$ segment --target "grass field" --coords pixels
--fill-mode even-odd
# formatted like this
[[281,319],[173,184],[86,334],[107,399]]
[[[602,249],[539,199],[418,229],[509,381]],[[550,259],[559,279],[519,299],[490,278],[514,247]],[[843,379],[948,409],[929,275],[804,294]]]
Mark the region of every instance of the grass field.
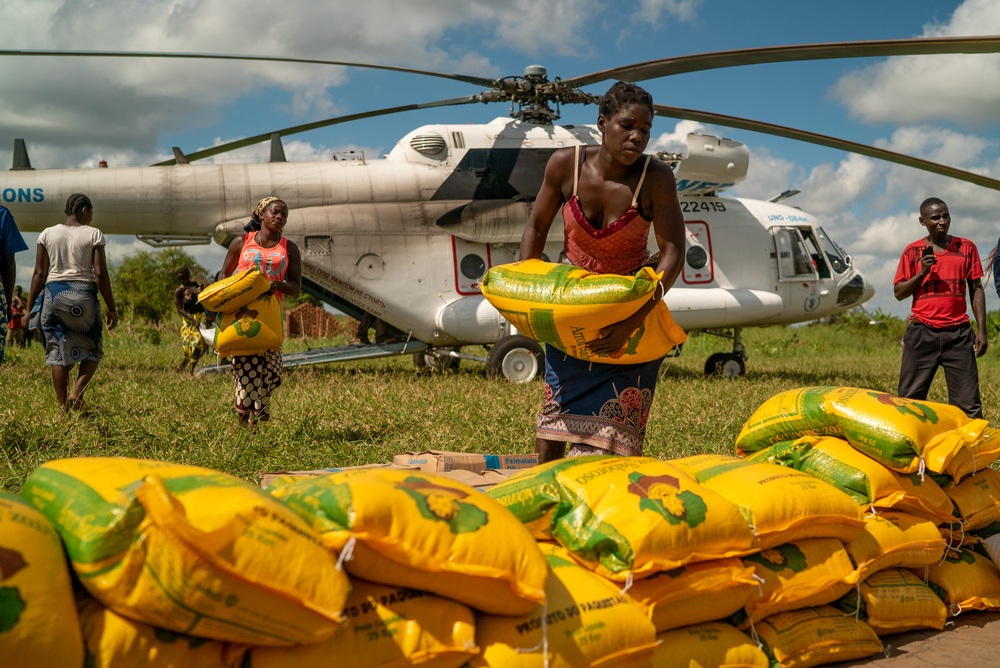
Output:
[[[271,421],[253,432],[237,424],[231,406],[233,385],[228,373],[196,378],[173,371],[181,356],[177,331],[123,328],[105,337],[105,358],[87,395],[92,416],[62,415],[57,407],[40,346],[9,350],[0,371],[4,396],[0,409],[0,488],[17,493],[29,471],[47,460],[76,456],[129,456],[195,464],[224,471],[256,483],[262,473],[390,461],[394,455],[407,450],[438,449],[491,453],[532,452],[534,417],[543,396],[541,380],[520,386],[484,377],[484,365],[463,360],[458,373],[417,372],[408,356],[366,362],[285,369],[284,384],[274,395]],[[894,392],[898,373],[900,320],[871,327],[860,320],[843,324],[746,330],[744,338],[749,354],[747,377],[738,380],[706,379],[702,371],[707,355],[732,348],[728,341],[707,335],[691,336],[680,357],[666,360],[647,431],[646,454],[667,458],[705,452],[730,453],[741,425],[758,405],[777,392],[801,386],[832,384]],[[994,381],[1000,372],[1000,340],[979,362],[986,418],[991,419],[1000,404],[1000,389]],[[929,399],[946,401],[943,374],[939,373]],[[285,351],[304,350],[302,341],[288,341]],[[333,344],[329,341],[310,341],[312,348]]]

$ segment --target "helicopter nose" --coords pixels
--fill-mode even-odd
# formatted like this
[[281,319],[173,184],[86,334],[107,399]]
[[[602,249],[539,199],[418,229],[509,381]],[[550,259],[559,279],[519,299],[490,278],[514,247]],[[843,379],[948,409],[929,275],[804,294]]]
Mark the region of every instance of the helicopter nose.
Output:
[[845,307],[857,305],[862,303],[874,296],[875,290],[874,286],[869,282],[865,280],[861,274],[855,273],[847,282],[842,284],[838,292],[837,301],[837,305],[841,307]]

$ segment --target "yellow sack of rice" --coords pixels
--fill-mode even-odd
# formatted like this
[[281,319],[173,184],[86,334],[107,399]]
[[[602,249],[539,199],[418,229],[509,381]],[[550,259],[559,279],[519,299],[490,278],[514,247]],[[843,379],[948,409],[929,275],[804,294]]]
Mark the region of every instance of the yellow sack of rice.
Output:
[[754,550],[752,532],[737,506],[699,483],[671,462],[642,457],[587,456],[559,460],[528,469],[486,491],[509,509],[541,539],[553,539],[571,551],[578,560],[609,579],[621,582],[700,561],[744,555]]
[[352,591],[345,607],[346,617],[345,628],[319,644],[288,648],[252,648],[249,661],[240,668],[402,668],[418,665],[424,668],[458,668],[479,653],[475,640],[475,625],[472,611],[466,605],[425,592],[382,585],[352,578]]
[[876,391],[849,387],[817,386],[786,391],[769,398],[748,419],[737,438],[737,452],[742,455],[758,451],[778,442],[806,436],[841,436],[859,450],[893,470],[911,474],[921,469],[921,461],[928,470],[938,473],[946,472],[951,462],[979,440],[988,424],[985,420],[970,419],[957,406],[902,398]]
[[627,591],[637,604],[645,610],[658,632],[723,619],[742,609],[750,597],[757,594],[758,586],[752,566],[746,566],[738,557],[693,563],[680,568],[654,574],[650,577],[636,580]]
[[659,642],[650,668],[769,668],[771,664],[767,656],[749,636],[730,625],[723,622],[710,622],[684,627],[658,634],[657,638]]
[[848,615],[857,616],[868,623],[878,636],[920,629],[931,629],[942,630],[945,626],[948,615],[945,604],[922,580],[908,570],[900,568],[889,568],[874,573],[855,590],[854,588],[833,605]]
[[780,613],[769,617],[756,625],[756,630],[767,654],[780,668],[803,668],[863,658],[883,652],[882,644],[875,632],[867,623],[846,615],[830,605]]
[[296,514],[257,488],[234,477],[201,467],[125,458],[81,458],[53,460],[34,470],[25,481],[22,495],[52,521],[64,542],[73,567],[85,587],[105,606],[126,617],[155,626],[205,638],[260,645],[288,645],[318,642],[328,637],[338,628],[349,586],[346,575],[337,568],[337,557]]
[[84,658],[84,649],[68,568],[59,536],[49,520],[20,497],[0,491],[0,664],[7,666],[82,666]]
[[659,301],[620,351],[610,356],[595,356],[585,343],[597,339],[601,329],[630,317],[651,298],[660,277],[651,268],[645,267],[632,276],[593,273],[569,264],[545,262],[533,259],[492,267],[482,280],[481,289],[487,300],[522,333],[541,342],[550,344],[578,359],[624,364],[642,363],[662,357],[686,339],[686,334],[674,321],[665,303]]
[[270,288],[270,282],[266,276],[255,267],[252,267],[215,282],[209,285],[199,292],[198,301],[206,310],[216,313],[233,313],[266,293]]
[[129,667],[162,668],[242,668],[248,646],[203,639],[170,631],[133,621],[117,614],[92,599],[86,599],[79,604],[80,619],[87,651],[86,668],[114,668]]
[[861,581],[878,571],[893,567],[912,567],[917,568],[938,563],[944,556],[947,544],[934,523],[905,513],[886,511],[867,517],[864,529],[855,539],[846,544],[847,551],[857,568],[851,582]]
[[748,461],[778,464],[799,470],[830,483],[853,498],[862,507],[893,508],[932,518],[938,523],[954,521],[952,502],[940,487],[928,476],[917,473],[903,474],[891,470],[855,448],[842,438],[806,436],[792,441],[784,441],[747,457]]
[[942,562],[920,569],[910,569],[914,574],[922,578],[948,607],[949,614],[956,616],[966,610],[1000,610],[1000,571],[990,558],[967,549],[950,550]]
[[945,472],[951,476],[953,482],[957,484],[965,477],[990,467],[1000,456],[1000,429],[992,427],[986,427],[983,431],[981,437],[967,447],[961,449],[950,462]]
[[469,668],[583,668],[594,667],[623,668],[648,666],[656,646],[656,631],[643,611],[616,585],[578,565],[566,550],[554,544],[542,543],[541,547],[550,567],[546,588],[547,604],[537,606],[527,615],[512,617],[485,614],[477,616],[476,639],[482,653],[468,662]]
[[531,534],[508,510],[480,491],[446,477],[419,471],[379,469],[358,469],[299,479],[279,477],[271,481],[268,491],[297,512],[322,536],[323,543],[346,555],[342,566],[354,577],[374,582],[429,591],[461,602],[482,611],[510,615],[524,614],[545,600],[546,562]]
[[775,464],[753,462],[724,455],[708,454],[673,460],[674,464],[694,477],[698,482],[739,506],[754,532],[756,549],[765,549],[803,538],[831,537],[844,541],[852,540],[864,526],[862,509],[849,496],[832,485],[806,473]]
[[945,492],[954,503],[962,520],[962,527],[964,531],[973,531],[983,528],[996,521],[1000,520],[1000,472],[993,469],[988,468],[965,479],[956,486],[945,488]]
[[774,614],[785,611],[831,603],[850,590],[854,567],[842,543],[832,538],[806,539],[777,546],[743,558],[743,563],[754,570],[755,575],[760,582],[760,588],[751,595],[744,608],[749,619],[755,622]]
[[281,305],[277,297],[272,295],[259,298],[231,313],[220,314],[215,332],[214,346],[221,357],[259,354],[269,350],[281,349],[283,339],[283,324],[281,314]]

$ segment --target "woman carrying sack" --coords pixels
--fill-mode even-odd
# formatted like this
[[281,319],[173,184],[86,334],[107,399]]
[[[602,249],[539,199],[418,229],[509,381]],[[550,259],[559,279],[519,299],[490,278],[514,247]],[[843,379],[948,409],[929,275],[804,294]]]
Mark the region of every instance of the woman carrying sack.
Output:
[[[265,296],[276,296],[280,303],[284,294],[295,295],[301,291],[301,257],[297,245],[281,236],[288,217],[288,208],[285,202],[275,197],[265,197],[257,203],[245,234],[230,244],[222,269],[221,278],[255,267],[270,281],[270,289]],[[232,366],[235,385],[235,408],[241,422],[250,423],[270,418],[270,394],[281,384],[282,356],[280,347],[251,354],[232,356]]]

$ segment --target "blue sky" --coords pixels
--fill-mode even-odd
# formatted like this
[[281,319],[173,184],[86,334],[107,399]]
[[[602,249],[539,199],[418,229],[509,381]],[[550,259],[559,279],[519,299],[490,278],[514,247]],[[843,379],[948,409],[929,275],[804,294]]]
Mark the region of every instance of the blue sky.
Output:
[[[8,49],[96,49],[266,54],[378,63],[489,77],[520,75],[527,64],[545,64],[550,77],[567,78],[642,61],[703,52],[786,44],[1000,33],[1000,4],[992,0],[896,0],[832,2],[713,0],[457,0],[334,2],[241,0],[103,0],[100,4],[57,0],[6,0],[0,8],[0,42]],[[0,163],[8,165],[14,137],[25,137],[36,169],[92,165],[103,158],[113,166],[148,164],[169,156],[174,144],[188,152],[225,141],[340,114],[477,93],[473,86],[436,78],[324,66],[133,60],[0,57]],[[1000,176],[1000,55],[841,60],[761,65],[690,74],[643,82],[656,102],[785,124],[917,155],[965,169]],[[1000,233],[1000,193],[837,151],[754,133],[658,118],[654,126],[654,148],[673,145],[692,128],[745,142],[751,150],[750,178],[728,194],[765,198],[792,187],[803,191],[789,202],[816,215],[877,287],[870,307],[905,315],[908,306],[892,299],[891,281],[900,249],[923,233],[915,217],[918,202],[933,194],[950,202],[954,233],[974,239],[985,257]],[[337,150],[362,150],[371,158],[388,151],[405,132],[428,122],[482,123],[506,114],[508,106],[479,104],[365,120],[285,139],[289,160],[330,159]],[[562,123],[593,123],[595,107],[565,107]],[[220,248],[190,247],[190,251],[211,270],[222,264]],[[108,249],[113,260],[142,245],[130,237],[114,237]],[[219,157],[219,161],[261,160],[265,146]],[[32,256],[18,255],[18,281],[27,284]],[[988,289],[989,309],[1000,308],[1000,299]],[[609,84],[600,82],[586,89],[600,95]]]

